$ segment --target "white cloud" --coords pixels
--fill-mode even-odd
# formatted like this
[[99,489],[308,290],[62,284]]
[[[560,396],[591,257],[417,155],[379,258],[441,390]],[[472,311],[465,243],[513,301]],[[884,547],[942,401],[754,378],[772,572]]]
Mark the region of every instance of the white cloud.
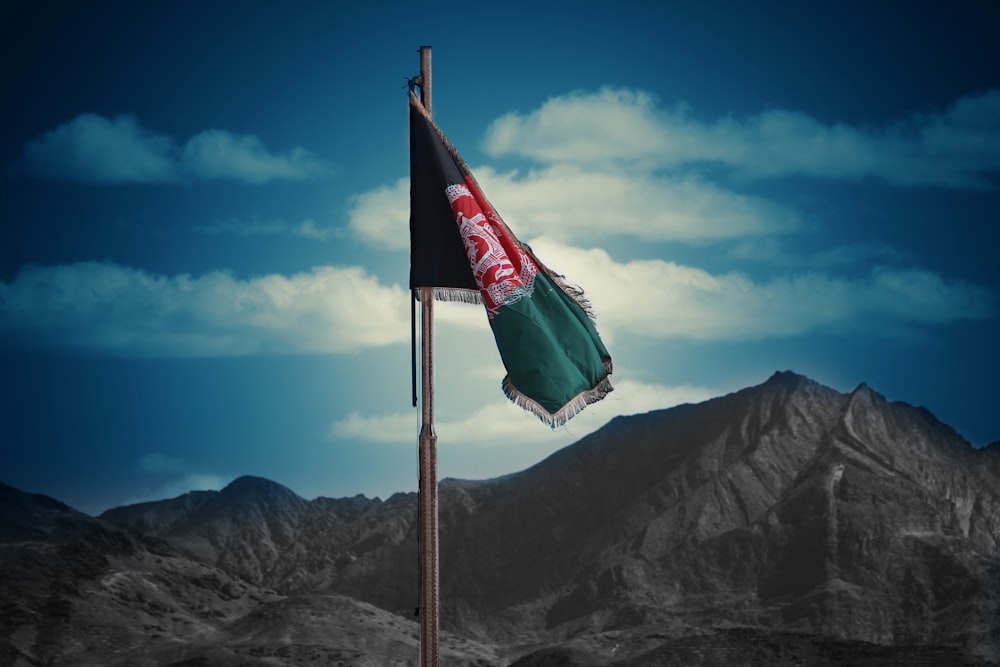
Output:
[[0,283],[0,330],[21,336],[32,343],[94,350],[126,355],[155,356],[222,356],[267,353],[340,353],[404,342],[409,338],[408,292],[397,285],[387,287],[358,267],[321,267],[291,276],[271,275],[241,280],[226,272],[214,272],[195,277],[188,275],[163,276],[111,263],[81,263],[61,266],[25,266],[10,283]]
[[[570,421],[566,427],[551,430],[536,418],[502,397],[454,416],[455,409],[450,410],[452,415],[436,419],[435,426],[440,442],[462,446],[469,445],[493,446],[515,443],[519,446],[531,443],[545,443],[562,446],[602,426],[616,416],[641,413],[685,403],[701,402],[719,394],[717,390],[694,386],[669,386],[630,380],[615,382],[615,391],[602,401],[589,406]],[[408,412],[377,416],[364,416],[355,411],[330,425],[329,436],[333,439],[355,439],[381,443],[414,444],[419,430],[420,412],[413,410]],[[468,389],[459,393],[476,393],[484,379],[470,375],[463,378],[451,377],[450,381],[463,383]],[[499,381],[493,384],[499,395]]]
[[410,193],[409,178],[402,178],[392,185],[383,186],[351,198],[348,226],[362,240],[372,245],[389,249],[404,250],[409,248],[409,199]]
[[406,442],[412,443],[419,428],[419,413],[412,410],[405,413],[398,413],[376,416],[366,416],[356,411],[352,412],[330,425],[328,434],[331,438],[340,439],[361,439],[375,442],[398,443]]
[[24,167],[30,175],[51,179],[97,183],[130,182],[169,182],[178,180],[180,175],[172,154],[175,149],[175,142],[168,137],[143,129],[134,116],[124,115],[111,119],[94,114],[83,114],[28,143],[24,153]]
[[17,168],[34,177],[89,183],[166,183],[193,180],[219,179],[258,184],[274,180],[297,180],[321,175],[329,169],[324,163],[303,148],[295,147],[285,154],[271,153],[257,136],[239,135],[224,130],[212,129],[197,134],[181,146],[172,138],[143,128],[133,115],[121,115],[110,119],[96,114],[83,114],[26,144],[23,160]]
[[186,143],[179,158],[183,171],[199,179],[222,179],[240,181],[258,184],[272,180],[296,180],[310,177],[323,172],[325,166],[302,147],[296,147],[286,154],[278,155],[270,153],[256,136],[238,135],[222,130],[207,130],[193,137]]
[[[522,173],[499,173],[487,167],[474,170],[478,181],[512,229],[522,238],[544,232],[570,240],[593,240],[614,237],[632,237],[647,241],[703,242],[789,232],[798,228],[800,223],[795,212],[770,201],[721,189],[709,183],[691,178],[669,178],[639,171],[630,172],[615,168],[582,167],[562,164]],[[400,179],[396,184],[379,188],[354,198],[349,217],[349,226],[357,236],[371,245],[400,250],[408,248],[409,179]]]
[[802,112],[777,109],[742,118],[698,119],[684,103],[661,109],[647,93],[607,88],[594,93],[575,93],[552,98],[536,110],[525,115],[510,113],[491,123],[482,146],[492,155],[520,155],[544,164],[565,163],[594,165],[619,162],[643,170],[725,164],[744,177],[767,178],[795,174],[834,179],[879,178],[890,184],[985,187],[984,174],[1000,169],[1000,91],[994,90],[962,98],[946,110],[909,116],[883,128],[857,127],[842,123],[826,124]]
[[[509,113],[491,126],[485,146],[495,154],[517,153],[546,164],[525,174],[477,168],[476,176],[521,240],[529,241],[544,262],[586,287],[600,315],[600,330],[609,340],[623,332],[661,339],[733,340],[793,336],[817,330],[896,334],[907,327],[990,317],[996,312],[992,294],[984,287],[945,278],[921,268],[897,268],[914,260],[904,252],[879,243],[861,243],[826,249],[796,259],[772,235],[795,230],[801,224],[795,212],[763,199],[744,196],[693,178],[662,175],[662,168],[691,163],[722,162],[757,176],[799,173],[833,177],[876,175],[900,184],[942,156],[941,172],[927,173],[936,184],[951,184],[966,177],[948,157],[964,150],[988,167],[992,134],[1000,127],[989,111],[1000,104],[1000,92],[962,99],[946,113],[909,119],[881,132],[841,125],[828,126],[799,113],[777,110],[744,119],[728,118],[708,123],[695,120],[683,105],[661,112],[649,95],[606,88],[595,94],[574,94],[552,99],[527,117]],[[646,241],[738,239],[731,258],[772,261],[772,275],[763,277],[733,271],[717,273],[658,259],[618,262],[601,249],[582,250],[616,234]],[[356,233],[370,242],[404,250],[407,179],[356,198],[351,224]],[[946,137],[945,129],[965,128],[962,138]],[[988,140],[982,153],[969,135]]]
[[[672,386],[627,379],[613,382],[615,390],[604,399],[589,406],[570,421],[565,428],[551,429],[530,414],[501,397],[495,401],[455,418],[447,419],[437,424],[437,431],[443,442],[466,444],[488,444],[547,442],[563,445],[599,428],[616,416],[636,414],[672,407],[684,403],[698,403],[720,394],[714,389],[687,385]],[[634,375],[626,369],[620,369],[620,373],[630,378]]]
[[[726,240],[753,239],[797,231],[804,225],[798,212],[779,203],[727,189],[711,182],[721,164],[739,176],[758,178],[797,174],[834,179],[878,178],[896,185],[983,186],[985,173],[1000,169],[1000,90],[963,98],[944,112],[911,116],[882,129],[823,123],[799,111],[771,110],[744,118],[696,119],[684,103],[660,109],[652,96],[641,92],[606,88],[594,93],[575,93],[553,98],[527,115],[512,113],[495,120],[485,133],[484,148],[494,156],[513,155],[529,158],[541,165],[531,170],[499,172],[487,166],[472,169],[486,192],[520,239],[545,233],[581,245],[616,237],[628,237],[650,242],[679,241],[693,243]],[[360,238],[373,245],[402,251],[408,247],[409,180],[405,178],[352,198],[348,227]],[[886,249],[854,248],[840,251],[887,257]],[[832,255],[815,259],[828,262],[847,261]]]
[[477,179],[494,202],[502,202],[501,215],[522,238],[545,233],[571,240],[590,240],[624,236],[646,241],[674,241],[697,242],[758,236],[793,231],[799,227],[798,217],[793,211],[767,200],[722,189],[702,180],[660,176],[644,171],[559,164],[525,173],[497,173],[490,169],[479,169]]
[[[359,267],[321,267],[291,276],[271,275],[241,280],[226,272],[164,276],[110,263],[84,263],[61,266],[25,266],[10,283],[0,283],[0,331],[34,344],[93,350],[131,356],[224,356],[275,353],[342,353],[408,342],[409,336],[409,293],[398,285],[386,286]],[[947,279],[924,269],[875,267],[860,275],[844,276],[813,270],[783,273],[759,280],[738,272],[718,274],[664,260],[618,262],[602,249],[583,250],[541,238],[530,243],[552,268],[584,286],[597,311],[599,331],[608,343],[623,333],[654,339],[738,340],[793,336],[812,331],[887,333],[908,327],[992,317],[996,311],[992,293],[977,285]],[[445,325],[483,338],[491,336],[481,307],[439,303],[434,316]]]
[[704,270],[661,260],[646,260],[618,263],[604,250],[574,248],[544,238],[531,241],[531,245],[551,267],[580,283],[597,309],[599,330],[608,341],[622,332],[663,339],[732,340],[792,336],[815,330],[879,332],[879,326],[887,322],[909,325],[938,324],[961,319],[983,319],[994,315],[993,295],[985,288],[959,281],[948,281],[927,270],[877,267],[860,276],[852,277],[813,271],[780,274],[765,280],[757,280],[736,271],[717,275]]
[[501,394],[497,400],[456,417],[445,419],[437,423],[437,432],[443,442],[467,444],[502,444],[506,442],[516,442],[520,444],[551,441],[561,439],[559,429],[554,432],[535,417],[508,401]]
[[529,157],[540,163],[568,162],[590,164],[617,161],[632,163],[651,160],[657,163],[678,150],[671,140],[677,139],[664,132],[664,120],[656,108],[655,99],[647,93],[607,87],[596,93],[574,93],[549,99],[538,109],[524,116],[512,111],[492,122],[483,141],[483,148],[491,155],[515,154]]
[[[623,415],[638,414],[688,403],[698,403],[723,394],[719,389],[690,385],[679,385],[673,386],[628,379],[615,382],[615,391],[605,401],[618,404],[610,412]],[[600,408],[596,406],[592,411],[596,411]]]

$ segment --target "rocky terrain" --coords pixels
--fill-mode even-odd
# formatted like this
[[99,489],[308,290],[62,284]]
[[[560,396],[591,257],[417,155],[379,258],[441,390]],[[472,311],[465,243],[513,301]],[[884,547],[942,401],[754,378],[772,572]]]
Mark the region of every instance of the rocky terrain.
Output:
[[[888,401],[864,384],[846,395],[786,371],[760,385],[709,401],[619,419],[523,472],[491,480],[444,480],[441,485],[441,550],[442,660],[445,665],[717,665],[840,664],[975,665],[1000,663],[1000,445],[977,450],[924,409]],[[0,485],[0,665],[414,665],[417,658],[416,496],[306,500],[272,481],[244,476],[220,492],[194,492],[172,499],[117,508],[93,519],[53,500]]]

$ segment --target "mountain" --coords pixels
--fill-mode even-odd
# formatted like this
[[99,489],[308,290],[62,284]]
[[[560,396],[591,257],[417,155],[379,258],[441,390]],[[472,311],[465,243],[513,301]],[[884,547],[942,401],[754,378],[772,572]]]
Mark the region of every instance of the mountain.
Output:
[[[185,554],[166,541],[85,515],[49,497],[25,493],[0,483],[0,665],[17,667],[82,665],[108,667],[160,666],[183,667],[291,666],[334,665],[369,667],[411,664],[418,650],[419,629],[414,620],[328,590],[285,595],[246,577]],[[286,503],[300,506],[306,502],[280,486],[261,479],[240,479],[222,499],[203,493],[190,494],[159,506],[160,513],[127,508],[134,521],[147,521],[147,527],[164,528],[190,512],[203,512],[215,522],[203,527],[205,533],[227,530],[232,539],[219,542],[223,562],[243,561],[235,552],[246,547],[245,530],[260,535],[267,531],[249,518],[255,514],[263,525],[280,525],[279,510]],[[492,647],[443,633],[442,654],[450,665],[499,665]],[[191,540],[195,550],[204,549],[204,542]]]
[[[193,492],[171,500],[150,502],[108,510],[100,518],[139,533],[157,535],[194,560],[211,564],[256,584],[274,588],[290,594],[319,590],[336,590],[402,614],[412,614],[417,598],[415,587],[419,575],[415,558],[416,530],[416,494],[397,494],[385,501],[358,496],[352,498],[304,500],[285,487],[265,479],[247,476],[239,478],[220,491]],[[355,583],[364,580],[363,590]]]
[[778,373],[762,385],[703,403],[617,420],[521,474],[490,483],[456,483],[449,489],[442,553],[442,597],[453,618],[504,618],[516,634],[526,626],[569,637],[597,629],[609,633],[609,646],[625,628],[644,627],[681,637],[695,628],[735,626],[807,633],[835,639],[894,645],[925,644],[958,645],[972,654],[999,660],[1000,558],[1000,459],[995,451],[978,451],[925,410],[889,402],[863,384],[846,396],[792,373]]
[[[996,664],[1000,654],[1000,447],[976,449],[924,409],[889,401],[864,384],[845,395],[792,372],[781,372],[757,386],[697,404],[620,418],[523,472],[489,480],[443,480],[440,492],[441,604],[447,664],[487,665],[834,664]],[[414,664],[417,596],[416,496],[306,500],[269,480],[244,476],[224,489],[110,510],[94,520],[52,500],[0,487],[0,567],[3,607],[0,647],[29,664],[69,664],[87,652],[51,638],[85,628],[109,663],[150,655],[148,664],[337,664]]]

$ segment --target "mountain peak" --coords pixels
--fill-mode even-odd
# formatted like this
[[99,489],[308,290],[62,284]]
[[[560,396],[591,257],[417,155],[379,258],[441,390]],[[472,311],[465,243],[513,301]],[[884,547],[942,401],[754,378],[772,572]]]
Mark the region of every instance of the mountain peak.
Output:
[[775,371],[764,384],[798,384],[800,381],[809,379],[804,376],[789,370],[782,371]]
[[877,396],[879,395],[867,382],[863,381],[859,383],[851,393],[852,395],[856,394],[864,396],[872,395]]
[[873,408],[883,401],[884,403],[884,398],[870,387],[866,382],[861,382],[848,394],[848,408],[857,405],[861,410],[865,411]]
[[244,475],[234,480],[220,491],[220,495],[225,498],[237,498],[250,497],[264,499],[283,498],[301,500],[301,498],[290,489],[278,483],[265,478],[248,475]]
[[815,381],[806,376],[790,370],[776,371],[759,387],[780,390],[792,391],[811,386],[820,386]]

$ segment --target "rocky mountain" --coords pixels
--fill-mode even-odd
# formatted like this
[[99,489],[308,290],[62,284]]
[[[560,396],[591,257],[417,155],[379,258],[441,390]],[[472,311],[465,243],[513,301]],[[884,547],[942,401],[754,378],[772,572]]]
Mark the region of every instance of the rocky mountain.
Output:
[[219,492],[193,492],[175,499],[115,508],[104,513],[100,518],[138,533],[160,537],[194,560],[214,565],[245,580],[292,594],[321,590],[332,590],[374,603],[393,612],[412,616],[417,601],[416,522],[417,494],[397,494],[385,501],[358,496],[352,498],[304,500],[280,484],[258,477],[241,477]]
[[[976,449],[924,409],[888,401],[864,384],[846,395],[786,371],[757,386],[701,403],[621,418],[523,472],[491,480],[441,482],[441,596],[446,664],[491,665],[829,664],[996,664],[1000,656],[1000,448]],[[117,508],[94,520],[54,501],[5,488],[0,494],[1,664],[6,651],[24,664],[84,664],[89,650],[106,657],[92,664],[196,664],[413,664],[417,631],[412,614],[417,601],[416,496],[400,493],[384,501],[362,497],[306,500],[268,479],[244,477],[219,492],[196,492],[169,500]]]
[[[231,572],[175,548],[165,540],[84,515],[49,497],[31,494],[0,484],[0,665],[7,667],[67,666],[120,667],[156,666],[187,667],[263,667],[335,665],[369,667],[412,665],[418,652],[419,627],[410,615],[405,617],[328,590],[284,594],[236,571]],[[307,504],[283,487],[264,480],[239,479],[219,503],[207,503],[202,510],[232,511],[232,522],[222,513],[211,514],[219,523],[202,526],[204,534],[229,529],[233,539],[220,541],[223,562],[242,561],[237,551],[249,544],[243,530],[260,535],[281,521],[265,516],[285,500],[295,505]],[[504,664],[490,646],[444,632],[440,651],[449,664],[467,666]],[[216,494],[195,493],[162,505],[163,514],[146,514],[144,519],[162,527],[172,522],[170,511],[182,516]],[[196,553],[211,541],[189,540]],[[249,517],[255,514],[266,527],[256,526]],[[249,557],[254,569],[265,561]],[[266,544],[258,552],[268,554]]]
[[624,628],[649,628],[676,638],[695,628],[735,626],[797,632],[880,645],[953,645],[996,662],[1000,603],[1000,461],[995,452],[976,450],[925,410],[889,402],[863,384],[846,396],[792,373],[779,373],[762,385],[706,402],[618,420],[521,474],[488,483],[457,483],[450,489],[442,551],[442,596],[455,618],[504,618],[519,633],[517,618],[566,638],[598,629],[609,633],[609,646]]

